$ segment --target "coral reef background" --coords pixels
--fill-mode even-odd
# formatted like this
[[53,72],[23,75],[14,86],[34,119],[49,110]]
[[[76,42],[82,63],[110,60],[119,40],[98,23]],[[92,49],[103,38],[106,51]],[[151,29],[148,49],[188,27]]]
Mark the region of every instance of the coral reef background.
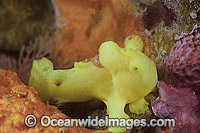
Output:
[[[182,82],[187,84],[180,86],[188,88],[191,85],[192,81],[199,78],[197,74],[194,78],[182,71],[193,73],[197,69],[182,69],[179,61],[177,65],[173,62],[170,64],[167,60],[176,57],[169,57],[165,62],[165,58],[171,55],[170,52],[177,41],[174,37],[183,33],[189,34],[194,24],[200,24],[200,0],[87,0],[83,1],[79,0],[69,0],[65,1],[59,0],[28,0],[0,0],[0,6],[0,68],[17,72],[21,80],[27,84],[33,59],[38,59],[45,56],[56,64],[55,69],[64,69],[73,67],[74,61],[78,61],[93,57],[99,52],[97,50],[101,43],[108,40],[114,41],[122,46],[125,37],[132,34],[137,34],[144,40],[144,53],[154,60],[158,69],[159,80],[163,80],[167,72],[170,77],[175,76]],[[72,117],[83,118],[89,115],[96,116],[94,115],[103,116],[106,114],[104,104],[98,101],[90,101],[85,103],[72,103],[59,107],[64,112]],[[174,88],[178,88],[178,82],[173,83],[164,79],[167,81],[166,85],[162,84],[145,98],[149,103],[153,102],[159,94],[158,89],[163,87],[170,88],[167,84],[173,84]],[[124,110],[133,118],[146,118],[150,121],[150,118],[159,118],[152,113],[151,105],[149,105],[149,110],[143,115],[138,115],[128,112],[128,109]],[[198,50],[191,51],[188,49],[184,51],[177,43],[177,48],[180,52],[189,52],[192,58],[184,58],[194,63],[198,67],[198,58],[192,54]],[[134,128],[132,132],[144,131],[151,132],[160,131],[160,128]],[[188,38],[195,38],[195,35],[190,34]],[[194,83],[194,88],[198,88],[199,84]],[[84,107],[88,108],[84,112],[80,109]],[[178,43],[182,43],[180,37]],[[169,101],[170,105],[175,103]],[[166,69],[166,62],[169,69]],[[180,74],[175,73],[180,70]],[[49,102],[53,105],[53,100]],[[191,89],[196,91],[198,89]],[[195,49],[192,45],[192,49]]]
[[[102,42],[110,40],[122,45],[125,37],[131,34],[139,34],[145,43],[144,52],[156,62],[159,74],[159,79],[163,79],[165,72],[165,64],[164,60],[169,54],[171,49],[176,41],[174,39],[175,35],[183,33],[189,33],[194,24],[198,24],[200,21],[200,1],[180,0],[171,1],[165,0],[146,0],[148,1],[122,0],[112,1],[88,0],[84,2],[79,0],[73,1],[69,0],[64,2],[58,0],[30,1],[28,2],[22,1],[20,5],[18,0],[10,0],[12,1],[1,0],[0,19],[1,24],[0,29],[1,33],[0,46],[0,50],[1,58],[5,58],[0,63],[1,68],[16,70],[21,69],[18,64],[19,53],[23,46],[29,46],[31,42],[37,46],[37,49],[43,49],[43,51],[51,51],[52,59],[57,68],[69,68],[73,67],[73,62],[82,60],[93,57],[98,53],[97,49]],[[20,76],[24,82],[26,77]],[[43,43],[48,44],[42,47]],[[48,34],[49,37],[44,37]],[[29,57],[31,59],[36,57]]]

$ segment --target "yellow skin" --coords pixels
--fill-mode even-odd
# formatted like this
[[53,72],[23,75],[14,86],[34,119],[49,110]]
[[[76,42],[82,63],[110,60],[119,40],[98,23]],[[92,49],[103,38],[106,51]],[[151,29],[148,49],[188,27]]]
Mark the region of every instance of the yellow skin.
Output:
[[[100,46],[99,51],[99,61],[104,67],[100,68],[95,65],[91,62],[75,62],[74,68],[66,70],[53,70],[53,65],[48,59],[44,58],[34,61],[29,82],[29,86],[33,87],[38,91],[39,95],[42,99],[45,102],[51,99],[55,99],[58,103],[75,102],[80,102],[87,101],[91,99],[96,98],[102,100],[106,104],[107,108],[107,112],[110,118],[130,118],[124,111],[125,105],[129,104],[130,111],[137,114],[144,113],[148,107],[148,103],[144,99],[145,96],[152,91],[155,86],[157,82],[157,72],[156,67],[153,61],[144,54],[142,52],[143,47],[143,43],[141,39],[138,35],[133,35],[126,38],[124,44],[126,48],[121,48],[115,43],[111,41],[105,42]],[[122,132],[126,130],[125,128],[109,128],[109,131],[116,132]]]

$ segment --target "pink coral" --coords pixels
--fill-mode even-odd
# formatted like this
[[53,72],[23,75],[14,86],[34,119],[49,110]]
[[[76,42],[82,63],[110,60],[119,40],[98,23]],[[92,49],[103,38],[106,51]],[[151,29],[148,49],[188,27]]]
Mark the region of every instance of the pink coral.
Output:
[[174,39],[178,40],[174,47],[173,47],[169,57],[165,59],[166,65],[166,82],[178,88],[184,87],[199,88],[200,86],[200,26],[196,25],[195,25],[191,33],[189,34],[183,34],[183,33],[179,36],[178,36]]
[[176,88],[168,86],[165,82],[161,81],[158,83],[159,93],[160,95],[152,105],[153,111],[159,118],[171,118],[175,119],[176,123],[176,127],[170,127],[171,132],[186,133],[198,133],[199,130],[200,132],[200,114],[198,102],[198,99],[194,92],[189,88],[176,89]]

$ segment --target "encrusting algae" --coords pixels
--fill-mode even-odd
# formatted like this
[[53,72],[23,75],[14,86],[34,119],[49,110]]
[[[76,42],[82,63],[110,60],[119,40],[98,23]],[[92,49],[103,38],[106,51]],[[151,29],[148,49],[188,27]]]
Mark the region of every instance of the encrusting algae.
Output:
[[[44,58],[34,61],[29,82],[29,86],[33,87],[38,91],[39,95],[42,99],[45,102],[51,99],[56,100],[58,104],[68,102],[80,102],[87,101],[91,99],[96,98],[102,100],[106,104],[107,108],[107,112],[110,118],[130,118],[124,111],[125,105],[129,104],[130,111],[137,114],[144,113],[148,107],[148,103],[143,99],[147,94],[151,92],[156,85],[157,81],[157,71],[154,62],[143,53],[142,54],[143,46],[143,42],[140,37],[136,35],[132,35],[127,37],[124,42],[125,48],[120,48],[115,42],[109,41],[102,43],[99,49],[99,60],[102,66],[101,68],[97,66],[91,62],[75,62],[74,68],[66,70],[53,70],[53,65],[48,59]],[[109,128],[109,131],[116,132],[122,132],[127,130],[124,128],[119,128]]]

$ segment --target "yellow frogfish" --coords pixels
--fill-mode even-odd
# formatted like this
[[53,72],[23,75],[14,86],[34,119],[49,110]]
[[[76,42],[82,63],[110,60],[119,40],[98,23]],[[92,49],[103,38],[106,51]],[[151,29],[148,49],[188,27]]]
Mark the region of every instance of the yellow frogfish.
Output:
[[[102,100],[106,104],[107,108],[107,112],[110,118],[124,118],[126,119],[130,117],[124,112],[125,105],[128,104],[130,111],[137,114],[144,113],[148,107],[148,103],[144,99],[145,96],[153,90],[157,83],[157,70],[155,65],[153,61],[142,52],[143,48],[143,42],[138,35],[133,35],[126,37],[124,44],[125,48],[120,48],[115,42],[109,41],[102,43],[99,49],[99,61],[103,67],[97,67],[94,63],[90,62],[75,62],[74,68],[65,70],[54,70],[52,62],[45,58],[38,60],[34,60],[29,81],[29,86],[34,87],[38,92],[41,99],[45,102],[51,99],[56,100],[58,104],[62,103],[71,102],[82,102],[90,100],[94,98]],[[114,127],[109,127],[109,131],[116,132],[121,132],[126,131],[126,128]]]

